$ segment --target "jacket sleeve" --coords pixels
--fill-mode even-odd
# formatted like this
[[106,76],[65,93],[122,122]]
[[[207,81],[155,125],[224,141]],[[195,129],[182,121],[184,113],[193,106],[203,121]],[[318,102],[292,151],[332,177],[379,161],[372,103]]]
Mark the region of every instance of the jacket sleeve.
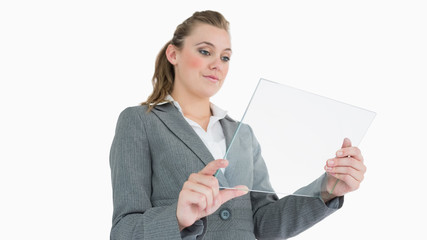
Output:
[[110,161],[113,195],[113,203],[114,207],[112,228],[111,230],[110,239],[181,239],[178,224],[176,217],[176,203],[168,206],[157,207],[153,207],[150,200],[151,192],[151,160],[150,151],[144,124],[141,108],[132,107],[124,110],[120,115],[117,123],[116,130],[110,152]]
[[[285,239],[295,236],[317,223],[341,207],[343,203],[343,198],[335,198],[326,205],[320,197],[306,197],[294,195],[290,195],[279,199],[276,194],[270,194],[251,192],[251,198],[254,222],[254,232],[257,239],[276,239],[280,238]],[[254,160],[254,185],[260,189],[266,189],[273,190],[270,183],[267,169],[261,154],[261,148],[251,129],[252,139],[252,145]],[[321,186],[322,177],[306,187],[299,189],[299,193],[307,193],[313,191],[317,191]]]

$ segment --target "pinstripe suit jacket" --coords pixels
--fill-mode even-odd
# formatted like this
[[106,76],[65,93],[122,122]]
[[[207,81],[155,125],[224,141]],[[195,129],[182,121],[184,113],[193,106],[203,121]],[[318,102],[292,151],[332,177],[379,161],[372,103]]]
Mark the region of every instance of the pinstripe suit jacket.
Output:
[[[110,152],[110,161],[114,207],[111,239],[181,239],[176,216],[177,199],[183,184],[191,173],[200,171],[207,164],[214,159],[207,148],[182,115],[172,104],[163,104],[155,107],[152,111],[147,113],[147,106],[129,107],[120,114]],[[227,201],[214,213],[203,219],[205,225],[203,235],[196,239],[278,239],[292,237],[310,227],[342,206],[343,198],[338,198],[332,201],[335,206],[327,206],[320,198],[289,196],[279,199],[274,194],[252,193]],[[235,154],[231,151],[229,156],[230,162],[225,173],[219,172],[218,179],[221,186],[233,186],[246,182],[249,188],[271,189],[265,164],[260,153],[260,147],[249,126],[243,124],[233,146]],[[228,117],[220,120],[228,145],[239,123]],[[308,186],[298,191],[315,191],[322,180],[318,179]],[[224,221],[219,214],[222,209],[229,209],[230,217]]]

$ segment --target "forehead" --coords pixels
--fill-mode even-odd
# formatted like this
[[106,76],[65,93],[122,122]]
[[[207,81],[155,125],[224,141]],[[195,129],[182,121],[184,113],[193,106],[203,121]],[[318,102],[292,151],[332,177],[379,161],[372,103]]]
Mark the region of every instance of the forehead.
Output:
[[212,43],[215,47],[221,50],[231,48],[231,42],[229,33],[225,30],[208,24],[201,23],[196,25],[190,34],[186,37],[185,42],[188,44],[194,45],[204,41]]

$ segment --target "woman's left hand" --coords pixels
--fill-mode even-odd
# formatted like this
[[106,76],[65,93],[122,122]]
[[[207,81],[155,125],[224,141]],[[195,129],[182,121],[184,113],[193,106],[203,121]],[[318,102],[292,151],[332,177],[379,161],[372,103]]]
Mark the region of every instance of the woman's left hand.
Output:
[[[364,178],[364,175],[367,169],[364,164],[364,160],[360,150],[356,147],[351,147],[351,141],[347,138],[345,138],[342,145],[342,148],[336,152],[336,157],[326,161],[325,170],[328,174],[326,188],[327,193],[330,195],[329,198],[332,198],[336,196],[342,196],[347,193],[357,190]],[[337,178],[339,180],[337,183]]]

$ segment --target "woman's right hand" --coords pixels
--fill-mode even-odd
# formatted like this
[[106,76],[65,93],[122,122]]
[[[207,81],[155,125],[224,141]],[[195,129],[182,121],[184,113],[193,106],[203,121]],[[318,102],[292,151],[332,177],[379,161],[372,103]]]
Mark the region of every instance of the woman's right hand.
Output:
[[211,162],[198,173],[192,173],[184,184],[179,196],[177,207],[177,213],[176,213],[180,231],[185,228],[192,225],[197,220],[213,213],[224,203],[233,198],[241,196],[247,193],[249,191],[241,190],[236,190],[239,189],[249,189],[245,186],[241,185],[235,187],[237,189],[231,189],[219,190],[219,186],[217,178],[213,176],[219,168],[224,168],[228,165],[228,161],[223,159],[218,159]]

